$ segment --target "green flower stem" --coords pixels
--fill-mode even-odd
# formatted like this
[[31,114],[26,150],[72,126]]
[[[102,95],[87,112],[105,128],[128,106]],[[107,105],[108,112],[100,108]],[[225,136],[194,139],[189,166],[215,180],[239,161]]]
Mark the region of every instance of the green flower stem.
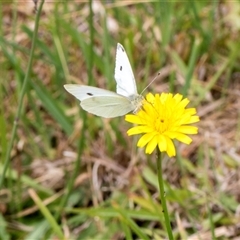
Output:
[[173,240],[174,238],[173,239],[172,229],[170,223],[168,211],[165,197],[164,188],[163,180],[162,165],[162,155],[159,149],[157,147],[157,162],[158,176],[158,180],[160,192],[161,205],[162,205],[164,215],[165,223],[167,229],[169,240]]
[[0,185],[0,190],[2,187],[3,181],[10,162],[10,157],[16,134],[18,123],[20,116],[22,108],[23,103],[23,99],[26,91],[30,73],[32,69],[33,58],[34,56],[34,51],[36,43],[37,36],[40,16],[42,8],[45,0],[42,0],[37,11],[35,22],[35,26],[33,34],[30,55],[27,68],[20,95],[18,108],[17,111],[15,118],[11,135],[11,138],[8,147],[2,173],[1,172]]

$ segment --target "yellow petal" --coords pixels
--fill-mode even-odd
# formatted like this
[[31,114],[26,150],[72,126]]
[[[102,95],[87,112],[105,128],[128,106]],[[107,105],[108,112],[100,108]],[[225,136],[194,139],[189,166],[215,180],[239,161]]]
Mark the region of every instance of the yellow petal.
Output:
[[189,103],[190,101],[186,98],[182,100],[178,106],[179,107],[186,109],[185,108]]
[[152,93],[148,93],[146,96],[146,100],[150,103],[154,103],[155,99],[154,95]]
[[147,145],[145,152],[148,154],[151,154],[153,152],[157,145],[157,138],[158,140],[157,135],[155,135],[149,142]]
[[138,115],[129,114],[125,116],[125,121],[132,123],[139,124],[143,123],[142,122],[142,121],[139,117]]
[[154,136],[154,134],[152,133],[147,133],[143,135],[139,140],[137,144],[138,147],[144,147]]
[[189,109],[185,109],[185,113],[188,113],[186,114],[192,115],[196,114],[196,109],[194,108],[187,108]]
[[190,124],[195,123],[200,121],[200,120],[199,116],[191,116],[191,117],[187,124]]
[[167,150],[167,145],[166,138],[162,135],[158,135],[158,145],[160,152],[163,152]]
[[198,132],[198,128],[194,126],[180,126],[178,130],[178,132],[186,134],[197,134]]
[[186,144],[190,144],[192,141],[192,139],[186,135],[181,133],[177,133],[175,137],[176,140],[177,138],[177,140]]
[[183,96],[180,94],[174,94],[176,95],[172,98],[174,99],[178,102],[180,102],[182,100]]
[[136,126],[132,128],[130,128],[127,132],[127,133],[130,137],[130,135],[134,135],[144,133],[152,132],[152,128],[151,128],[147,126]]
[[167,143],[167,153],[169,157],[175,156],[176,154],[175,146],[174,145],[172,140],[166,137]]

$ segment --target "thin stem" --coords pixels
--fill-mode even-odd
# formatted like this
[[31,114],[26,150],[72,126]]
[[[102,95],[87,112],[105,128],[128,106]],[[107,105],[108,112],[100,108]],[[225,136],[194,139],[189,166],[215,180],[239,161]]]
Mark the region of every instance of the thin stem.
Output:
[[37,37],[39,22],[40,17],[42,8],[45,0],[42,0],[37,12],[35,22],[35,28],[33,33],[31,49],[27,68],[26,73],[20,95],[18,108],[17,111],[13,125],[10,142],[9,143],[5,160],[3,168],[3,171],[1,175],[0,182],[0,190],[2,187],[3,181],[10,162],[10,156],[11,152],[14,142],[16,134],[17,127],[21,112],[23,103],[23,98],[24,98],[27,87],[28,81],[29,81],[29,77],[32,67],[34,52]]
[[172,229],[170,223],[168,211],[165,197],[164,188],[162,172],[162,155],[159,149],[157,147],[157,162],[158,176],[158,180],[160,191],[160,195],[161,203],[163,210],[164,215],[165,223],[167,229],[169,240],[173,240],[174,238],[173,239]]

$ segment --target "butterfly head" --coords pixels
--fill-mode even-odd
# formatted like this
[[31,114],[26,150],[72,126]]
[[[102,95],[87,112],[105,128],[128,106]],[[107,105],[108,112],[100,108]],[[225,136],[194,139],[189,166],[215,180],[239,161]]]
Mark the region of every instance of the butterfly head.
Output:
[[134,114],[138,112],[142,107],[144,99],[145,98],[141,95],[133,95],[129,97],[131,101],[131,103],[133,107],[133,112]]

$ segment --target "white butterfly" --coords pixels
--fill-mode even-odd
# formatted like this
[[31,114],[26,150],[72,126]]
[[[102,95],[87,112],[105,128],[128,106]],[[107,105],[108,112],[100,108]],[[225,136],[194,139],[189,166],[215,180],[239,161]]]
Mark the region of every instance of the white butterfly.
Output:
[[135,80],[128,57],[122,45],[118,43],[117,46],[116,56],[115,75],[115,79],[117,84],[116,91],[117,93],[103,89],[95,87],[83,85],[69,84],[64,85],[65,89],[74,96],[81,101],[80,106],[85,110],[90,113],[103,117],[107,118],[111,118],[124,115],[131,111],[135,112],[139,110],[142,106],[143,96],[139,95],[137,91]]

